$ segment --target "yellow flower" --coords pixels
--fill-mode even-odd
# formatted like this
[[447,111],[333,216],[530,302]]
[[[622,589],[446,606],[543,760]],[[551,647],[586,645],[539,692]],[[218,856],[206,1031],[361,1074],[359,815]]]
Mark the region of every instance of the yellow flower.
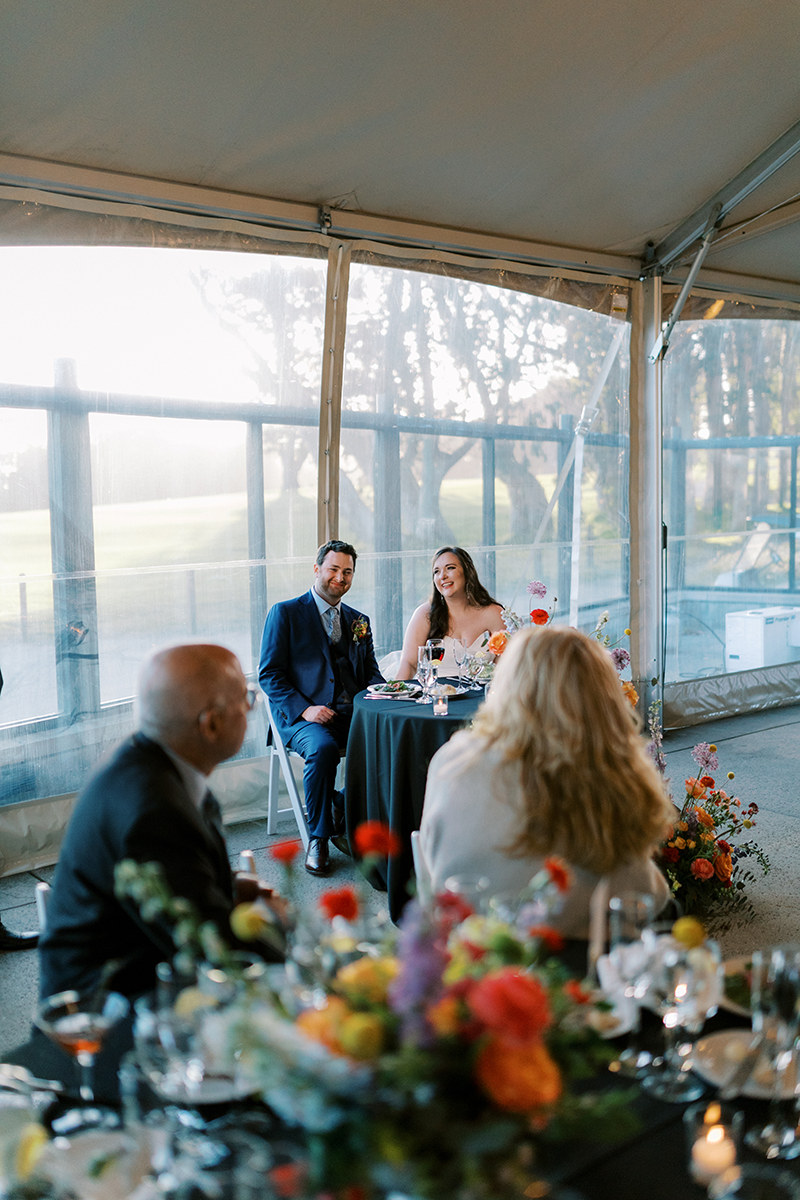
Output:
[[680,831],[684,832],[688,830],[688,823],[684,821],[679,821],[677,827]]
[[632,682],[628,681],[621,681],[623,692],[625,697],[634,708],[638,702],[639,698],[638,692]]
[[321,1043],[333,1052],[341,1053],[341,1046],[339,1040],[339,1032],[346,1017],[350,1014],[350,1010],[342,999],[334,996],[327,996],[324,1007],[305,1010],[298,1015],[295,1023],[297,1028],[310,1039]]
[[380,1019],[376,1014],[371,1013],[355,1012],[345,1017],[338,1031],[338,1042],[346,1054],[360,1061],[372,1060],[380,1056],[384,1043],[384,1029]]
[[399,965],[394,957],[373,958],[363,957],[341,967],[336,976],[336,988],[342,992],[352,1004],[379,1004],[385,1002],[389,986],[398,973]]
[[679,837],[674,839],[673,845],[677,848],[683,850],[686,846],[686,841],[683,837]]

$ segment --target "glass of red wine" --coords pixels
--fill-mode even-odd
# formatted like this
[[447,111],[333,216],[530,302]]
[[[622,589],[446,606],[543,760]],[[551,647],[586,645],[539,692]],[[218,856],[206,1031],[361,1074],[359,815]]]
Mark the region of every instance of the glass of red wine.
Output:
[[81,1069],[80,1096],[83,1104],[94,1104],[93,1072],[95,1059],[111,1029],[128,1014],[130,1006],[128,999],[120,994],[100,988],[85,992],[65,991],[48,997],[41,1001],[34,1015],[35,1024],[60,1048],[76,1059]]

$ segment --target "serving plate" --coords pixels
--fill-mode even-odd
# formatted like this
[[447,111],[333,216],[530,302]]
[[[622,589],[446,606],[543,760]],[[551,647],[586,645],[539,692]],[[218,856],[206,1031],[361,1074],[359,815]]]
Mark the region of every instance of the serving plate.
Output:
[[419,695],[421,691],[420,685],[414,681],[390,680],[384,683],[371,685],[367,688],[367,695],[387,699],[412,699]]
[[[692,1051],[690,1062],[694,1071],[706,1081],[717,1087],[724,1087],[748,1050],[753,1035],[749,1029],[732,1029],[714,1032],[697,1040]],[[770,1066],[761,1058],[756,1064],[752,1074],[739,1089],[741,1095],[756,1099],[772,1099],[773,1077]],[[795,1073],[791,1071],[785,1081],[782,1094],[784,1099],[791,1099],[795,1092]]]

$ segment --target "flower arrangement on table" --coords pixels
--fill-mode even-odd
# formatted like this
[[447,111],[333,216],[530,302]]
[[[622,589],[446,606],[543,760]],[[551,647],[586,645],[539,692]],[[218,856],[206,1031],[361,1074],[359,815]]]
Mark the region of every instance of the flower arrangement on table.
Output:
[[[589,1078],[613,1056],[597,1031],[607,1008],[576,982],[556,955],[561,940],[550,928],[473,913],[460,896],[444,895],[427,911],[411,900],[399,928],[369,920],[357,886],[322,891],[317,904],[298,911],[295,926],[299,942],[307,925],[322,929],[325,946],[309,975],[297,974],[296,945],[290,944],[286,982],[277,983],[273,972],[209,1017],[218,1045],[223,1042],[241,1078],[243,1074],[281,1118],[302,1130],[316,1187],[327,1195],[369,1197],[396,1188],[422,1200],[451,1196],[478,1200],[517,1192],[539,1172],[547,1145],[578,1134],[609,1141],[630,1126],[628,1093],[576,1093],[573,1082]],[[371,822],[353,835],[367,868],[372,854],[398,849],[392,832]],[[525,893],[544,900],[570,885],[565,866],[551,859]],[[290,878],[294,856],[286,845],[276,855]],[[131,865],[123,873],[127,894],[137,890]],[[186,937],[181,952],[194,944],[202,951],[202,942]],[[147,903],[150,885],[139,892]]]
[[[700,773],[685,780],[685,796],[672,832],[660,848],[659,861],[674,894],[686,913],[697,916],[718,934],[754,919],[755,911],[746,891],[747,884],[756,880],[755,865],[766,875],[770,868],[769,858],[748,832],[755,827],[758,804],[746,804],[717,785],[713,774],[720,767],[715,745],[699,742],[691,753]],[[651,711],[651,731],[657,754],[661,744]],[[728,772],[727,781],[733,781],[734,773]]]

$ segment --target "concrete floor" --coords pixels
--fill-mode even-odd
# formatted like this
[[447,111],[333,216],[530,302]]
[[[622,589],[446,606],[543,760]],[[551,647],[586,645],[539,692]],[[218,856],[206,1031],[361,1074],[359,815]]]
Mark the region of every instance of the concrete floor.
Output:
[[[665,735],[664,747],[675,799],[681,801],[684,777],[697,774],[690,749],[700,741],[716,743],[720,762],[719,776],[733,770],[736,779],[729,789],[746,803],[755,800],[760,808],[755,834],[772,861],[771,873],[749,888],[758,913],[752,925],[730,931],[722,940],[725,956],[744,954],[756,946],[800,938],[800,704],[787,708],[729,718]],[[27,1038],[38,985],[37,953],[31,951],[0,954],[0,1055]],[[23,930],[37,927],[34,894],[37,879],[51,880],[53,868],[0,878],[0,913],[8,929]],[[268,839],[265,821],[251,821],[227,828],[226,833],[233,864],[242,849],[254,849],[258,870],[268,878],[276,876],[267,852],[270,844],[294,835],[295,829],[291,815],[282,816],[278,834]],[[334,850],[335,872],[325,880],[314,879],[300,869],[297,873],[297,899],[311,901],[327,886],[354,880],[354,867]],[[372,893],[376,910],[386,904],[381,893]]]

